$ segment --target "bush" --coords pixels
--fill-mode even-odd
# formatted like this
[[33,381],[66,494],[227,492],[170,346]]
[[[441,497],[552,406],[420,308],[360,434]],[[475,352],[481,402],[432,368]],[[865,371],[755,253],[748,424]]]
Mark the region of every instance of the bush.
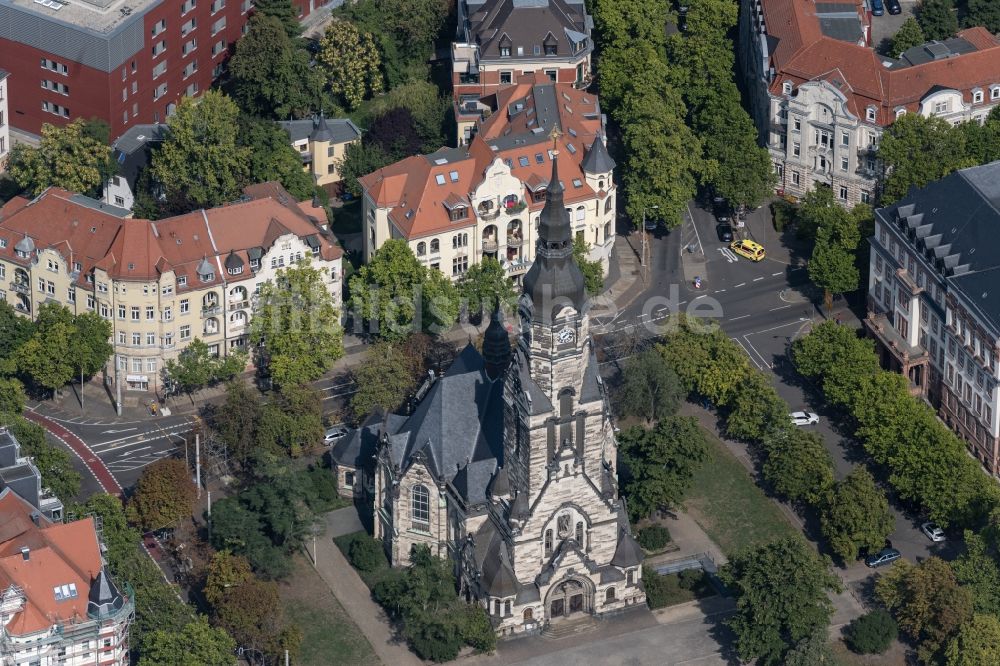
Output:
[[898,631],[896,622],[885,609],[876,609],[854,620],[844,629],[845,642],[852,651],[862,654],[883,654],[897,637]]
[[779,233],[783,231],[785,227],[794,221],[795,211],[795,207],[786,201],[780,200],[771,203],[771,209],[773,216],[773,222],[775,230]]
[[651,552],[661,550],[670,542],[671,538],[668,529],[659,524],[655,524],[638,530],[638,543],[646,550]]
[[464,610],[466,616],[462,633],[463,641],[478,651],[485,653],[492,653],[496,646],[496,634],[483,608],[477,604],[468,604]]
[[704,576],[704,572],[699,569],[688,569],[680,572],[678,576],[679,581],[678,584],[681,589],[689,590],[693,590],[703,582]]
[[362,534],[352,541],[349,547],[349,556],[352,566],[361,571],[368,572],[374,571],[380,567],[384,559],[382,556],[380,544],[373,538],[366,534]]

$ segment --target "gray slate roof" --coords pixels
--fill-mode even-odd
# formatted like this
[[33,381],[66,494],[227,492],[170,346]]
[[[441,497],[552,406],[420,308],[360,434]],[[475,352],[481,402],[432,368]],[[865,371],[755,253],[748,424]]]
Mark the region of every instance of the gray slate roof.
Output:
[[[287,131],[293,143],[307,139],[320,140],[328,140],[334,143],[342,143],[361,138],[361,130],[349,119],[327,119],[321,116],[316,117],[296,120],[278,121],[279,125]],[[315,132],[319,132],[318,136],[314,136]],[[321,127],[325,125],[325,130]]]
[[[493,59],[500,58],[500,43],[509,44],[511,48],[510,60],[537,58],[533,47],[556,43],[558,57],[564,57],[571,54],[571,43],[577,43],[590,34],[593,24],[591,17],[585,13],[584,3],[578,0],[488,0],[480,3],[468,3],[468,21],[466,27],[460,14],[459,30],[464,33],[467,26],[469,40],[478,41],[484,58]],[[523,54],[518,56],[517,46],[523,47]]]
[[915,248],[943,275],[949,290],[960,296],[961,300],[974,310],[1000,334],[1000,243],[996,242],[1000,234],[1000,160],[986,165],[959,170],[919,190],[914,190],[895,204],[877,211],[877,216],[888,225],[902,225]]
[[602,137],[598,135],[586,153],[581,165],[585,173],[596,174],[612,172],[616,165],[607,150]]

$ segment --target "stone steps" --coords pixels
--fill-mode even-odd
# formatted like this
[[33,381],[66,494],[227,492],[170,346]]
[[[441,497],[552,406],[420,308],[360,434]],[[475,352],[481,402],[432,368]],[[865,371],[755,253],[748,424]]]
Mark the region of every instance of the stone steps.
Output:
[[549,623],[540,633],[541,636],[551,640],[558,640],[591,630],[596,626],[595,620],[588,616],[584,616],[578,619],[560,620]]

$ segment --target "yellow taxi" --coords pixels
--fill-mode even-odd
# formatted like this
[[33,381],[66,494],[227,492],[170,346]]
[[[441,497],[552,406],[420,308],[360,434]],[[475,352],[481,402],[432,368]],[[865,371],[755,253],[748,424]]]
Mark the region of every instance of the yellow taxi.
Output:
[[765,258],[765,251],[762,245],[753,241],[744,239],[734,240],[730,245],[730,249],[737,254],[755,262],[759,262]]

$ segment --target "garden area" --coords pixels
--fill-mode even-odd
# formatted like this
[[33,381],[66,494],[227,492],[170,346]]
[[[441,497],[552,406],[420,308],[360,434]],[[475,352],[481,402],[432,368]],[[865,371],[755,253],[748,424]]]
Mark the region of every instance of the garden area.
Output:
[[646,565],[643,569],[643,580],[650,609],[656,609],[672,606],[713,596],[716,592],[705,573],[699,569],[690,569],[671,574],[661,575]]

